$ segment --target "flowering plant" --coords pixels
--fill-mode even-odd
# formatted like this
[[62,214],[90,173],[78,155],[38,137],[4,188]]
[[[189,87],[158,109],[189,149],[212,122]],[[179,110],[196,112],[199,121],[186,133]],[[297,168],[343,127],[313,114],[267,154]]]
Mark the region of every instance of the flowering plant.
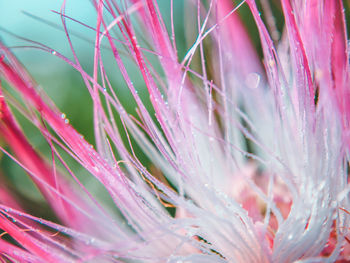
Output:
[[[234,4],[229,0],[187,1],[186,6],[194,14],[196,38],[182,59],[178,54],[174,25],[173,0],[170,0],[170,23],[166,23],[155,0],[132,0],[126,1],[94,0],[97,15],[95,33],[93,68],[91,75],[85,71],[75,52],[66,23],[65,4],[59,13],[73,54],[73,60],[42,44],[32,42],[35,46],[67,62],[81,74],[93,102],[95,149],[70,125],[68,120],[38,86],[5,45],[0,44],[0,75],[12,90],[2,88],[0,100],[0,135],[11,150],[1,146],[1,150],[26,171],[54,212],[60,224],[30,215],[11,190],[3,184],[0,188],[0,227],[3,231],[0,240],[1,262],[297,262],[345,262],[350,260],[349,222],[350,216],[348,167],[349,163],[350,125],[349,55],[342,0],[281,0],[285,24],[283,35],[279,36],[266,1],[261,1],[268,27],[266,27],[254,0],[247,0]],[[92,175],[107,191],[117,211],[109,209],[75,174],[66,158],[71,158]],[[51,157],[45,157],[35,149],[16,119],[14,109],[36,126],[49,145]],[[238,14],[242,5],[247,5],[258,29],[263,59],[260,59]],[[111,84],[108,76],[116,71],[120,73],[137,106],[135,115],[128,113],[119,98],[119,89]],[[134,82],[137,78],[146,87],[148,96],[140,96]],[[151,167],[134,152],[135,145],[139,146],[151,162]],[[103,57],[113,57],[117,66],[105,66]],[[126,62],[127,58],[135,63],[137,70],[131,70]]]

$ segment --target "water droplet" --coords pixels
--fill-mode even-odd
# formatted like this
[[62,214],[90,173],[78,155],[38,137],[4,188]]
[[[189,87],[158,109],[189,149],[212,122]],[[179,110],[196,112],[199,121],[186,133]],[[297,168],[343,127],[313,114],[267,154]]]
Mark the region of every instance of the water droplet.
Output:
[[86,244],[89,245],[93,244],[95,241],[95,240],[96,239],[92,238],[88,240],[87,240]]
[[58,53],[54,50],[52,50],[51,53],[52,55],[56,55]]
[[245,80],[245,84],[250,88],[254,89],[258,88],[260,81],[260,75],[256,73],[251,73],[247,75]]
[[64,121],[67,125],[69,123],[69,119],[65,119]]
[[326,181],[324,180],[322,180],[319,185],[318,187],[318,191],[322,191],[325,187],[326,185]]
[[66,117],[65,113],[62,113],[61,116],[62,119],[65,119]]
[[338,204],[338,202],[336,201],[332,201],[331,204],[331,208],[337,208]]
[[338,214],[334,213],[332,216],[332,220],[336,220],[338,218]]

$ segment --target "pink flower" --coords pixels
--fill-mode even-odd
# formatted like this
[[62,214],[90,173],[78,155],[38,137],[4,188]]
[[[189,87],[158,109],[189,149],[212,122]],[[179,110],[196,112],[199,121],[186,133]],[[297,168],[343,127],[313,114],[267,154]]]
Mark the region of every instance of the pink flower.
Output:
[[[93,73],[86,72],[76,56],[66,24],[65,3],[60,13],[74,57],[72,61],[57,51],[35,42],[37,47],[67,62],[81,74],[93,102],[94,126],[96,150],[69,124],[68,120],[40,90],[26,71],[4,45],[0,44],[0,75],[19,96],[3,91],[0,95],[0,135],[12,151],[0,148],[27,172],[61,222],[57,224],[30,215],[8,187],[0,185],[0,227],[3,231],[0,241],[1,262],[269,262],[350,262],[350,238],[349,234],[350,208],[348,171],[350,143],[350,122],[349,54],[342,0],[280,0],[286,26],[280,38],[266,1],[261,1],[268,27],[264,23],[254,0],[246,0],[234,6],[230,0],[186,1],[185,5],[192,17],[185,17],[186,28],[197,34],[184,57],[179,57],[176,45],[181,41],[175,34],[173,4],[170,0],[170,23],[165,22],[155,0],[132,0],[128,1],[94,0],[97,15],[95,30],[96,35]],[[118,212],[113,212],[80,182],[68,165],[73,159],[105,188]],[[14,107],[36,126],[49,145],[52,155],[44,157],[34,148],[12,113]],[[259,57],[237,12],[243,4],[248,6],[259,32],[263,58]],[[107,76],[119,71],[137,106],[136,116],[127,113],[119,98],[119,87],[112,86]],[[152,162],[152,167],[139,159],[134,145],[139,146]],[[104,67],[103,60],[105,56],[113,57],[117,66]],[[142,81],[148,96],[140,96],[135,81]],[[137,69],[131,67],[121,52],[125,50]],[[107,43],[109,51],[101,50]],[[170,207],[175,208],[175,215],[171,214]]]

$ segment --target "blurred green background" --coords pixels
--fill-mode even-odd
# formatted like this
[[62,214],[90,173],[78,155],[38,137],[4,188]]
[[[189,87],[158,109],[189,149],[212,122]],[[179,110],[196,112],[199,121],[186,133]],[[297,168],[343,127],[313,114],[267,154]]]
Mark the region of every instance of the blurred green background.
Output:
[[[0,0],[0,39],[17,57],[40,87],[44,90],[57,106],[67,117],[71,125],[90,143],[94,145],[92,101],[80,73],[73,69],[70,65],[51,54],[38,49],[32,48],[33,44],[20,38],[25,38],[45,45],[55,50],[70,59],[74,60],[67,38],[64,32],[60,15],[51,10],[59,12],[63,1],[51,0],[16,0],[12,1]],[[20,202],[24,203],[29,212],[37,216],[56,220],[39,192],[24,171],[14,162],[4,154],[0,154],[0,173],[9,186],[19,198]],[[70,33],[75,51],[84,70],[91,75],[93,71],[93,62],[95,33],[76,22],[66,19],[67,28]],[[122,103],[129,112],[135,112],[135,105],[117,68],[110,51],[104,51],[104,65],[109,70],[108,75]],[[87,0],[67,0],[65,9],[66,15],[92,27],[95,27],[96,14],[91,2]],[[87,188],[96,194],[97,198],[103,202],[112,204],[108,194],[98,182],[83,168],[74,161],[68,155],[61,151],[70,167]],[[35,149],[51,163],[51,150],[44,138],[36,128],[12,107],[12,109],[27,136]],[[185,49],[183,26],[183,19],[181,15],[183,8],[183,1],[176,1],[175,8],[179,18],[175,21],[180,55],[183,56]],[[141,96],[148,97],[144,84],[136,75],[133,81]],[[160,1],[161,10],[170,17],[169,1]],[[135,144],[136,151],[142,162],[151,165]],[[136,72],[137,70],[133,63],[126,63],[131,72]],[[11,89],[6,83],[2,82],[3,87],[11,93]],[[11,151],[0,139],[2,145],[6,150]],[[61,170],[65,172],[62,165],[58,165]]]

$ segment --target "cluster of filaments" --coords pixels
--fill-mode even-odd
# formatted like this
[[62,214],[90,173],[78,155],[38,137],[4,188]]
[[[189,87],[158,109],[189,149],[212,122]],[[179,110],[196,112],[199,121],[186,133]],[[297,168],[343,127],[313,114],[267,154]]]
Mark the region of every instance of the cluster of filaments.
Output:
[[[55,161],[47,162],[32,147],[18,126],[9,106],[20,105],[8,94],[1,99],[0,133],[15,154],[14,158],[30,176],[65,227],[28,215],[15,200],[1,206],[0,227],[22,246],[16,246],[8,241],[0,240],[0,250],[7,258],[35,262],[45,259],[55,262],[85,261],[186,262],[292,262],[298,260],[346,260],[350,253],[348,238],[349,211],[348,184],[348,117],[344,84],[349,77],[348,61],[331,66],[334,52],[348,54],[346,46],[341,50],[345,25],[341,1],[328,5],[329,14],[314,13],[313,4],[321,8],[322,4],[282,0],[286,29],[278,44],[274,44],[253,0],[246,1],[259,32],[263,59],[259,57],[237,12],[243,3],[234,7],[229,0],[206,1],[189,1],[194,28],[186,30],[195,32],[190,46],[183,58],[179,57],[176,44],[180,41],[175,33],[173,4],[170,0],[171,17],[167,28],[155,0],[130,0],[127,6],[108,0],[94,2],[97,13],[93,74],[85,72],[76,55],[66,23],[65,6],[61,11],[63,25],[75,59],[70,60],[62,54],[41,44],[33,44],[72,65],[81,75],[93,101],[94,126],[96,150],[70,125],[68,119],[34,88],[36,84],[4,46],[0,47],[5,56],[0,59],[0,74],[24,98],[27,108],[20,109],[26,117],[36,125],[48,143]],[[117,209],[117,215],[106,209],[80,181],[64,160],[58,149],[63,149],[104,187]],[[118,92],[123,88],[112,86],[109,76],[116,72],[121,75],[136,109],[134,116],[127,112]],[[315,22],[322,15],[330,19],[329,34],[336,36],[332,45],[320,36],[319,42],[323,45],[322,57],[316,43],[310,41],[309,34],[315,35],[324,24]],[[136,143],[152,162],[152,167],[139,158],[134,148]],[[112,57],[114,63],[106,67],[104,61]],[[56,170],[56,162],[64,168]]]

